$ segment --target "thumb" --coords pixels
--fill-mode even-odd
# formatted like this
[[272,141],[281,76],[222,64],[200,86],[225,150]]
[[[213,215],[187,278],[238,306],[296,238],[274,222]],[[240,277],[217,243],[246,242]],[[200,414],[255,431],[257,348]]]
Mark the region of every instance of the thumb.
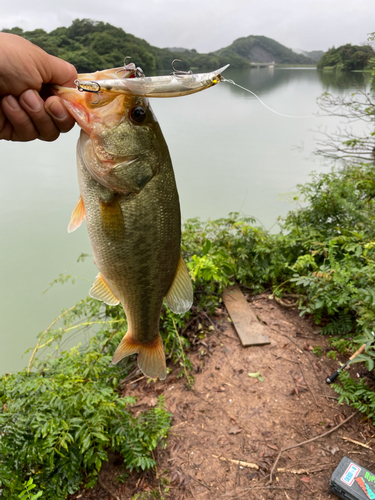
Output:
[[71,64],[64,60],[54,56],[50,55],[49,66],[49,75],[50,79],[47,83],[54,84],[62,86],[70,87],[74,87],[74,80],[77,79],[77,71],[75,67]]

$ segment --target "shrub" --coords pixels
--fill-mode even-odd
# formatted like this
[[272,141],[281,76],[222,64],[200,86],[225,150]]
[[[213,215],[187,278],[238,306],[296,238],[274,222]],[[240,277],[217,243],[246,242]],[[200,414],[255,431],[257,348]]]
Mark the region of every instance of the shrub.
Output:
[[[54,500],[65,499],[68,493],[76,492],[82,483],[89,487],[95,484],[103,462],[107,460],[108,449],[123,455],[125,466],[130,470],[147,469],[155,465],[151,451],[166,437],[170,422],[170,416],[164,408],[163,398],[159,397],[158,405],[136,419],[131,415],[131,405],[135,403],[135,398],[120,397],[118,383],[120,373],[129,371],[132,365],[129,360],[117,367],[111,364],[112,355],[124,332],[123,328],[117,329],[103,328],[89,341],[86,347],[76,347],[68,351],[62,351],[56,358],[52,355],[43,360],[36,360],[37,370],[4,375],[0,380],[0,401],[3,409],[0,415],[0,481],[3,499],[14,499],[24,488],[24,483],[31,478],[42,493],[44,498]],[[87,299],[84,303],[88,314],[93,299]]]

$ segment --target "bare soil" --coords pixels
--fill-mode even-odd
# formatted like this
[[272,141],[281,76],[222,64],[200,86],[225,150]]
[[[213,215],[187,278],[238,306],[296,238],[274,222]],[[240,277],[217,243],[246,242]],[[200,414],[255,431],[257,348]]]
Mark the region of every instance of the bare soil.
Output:
[[[341,423],[355,411],[351,408],[337,403],[337,395],[325,381],[327,376],[337,369],[339,363],[323,356],[318,358],[312,351],[314,346],[321,345],[323,353],[329,349],[326,340],[311,321],[300,317],[297,310],[282,308],[265,294],[248,298],[259,320],[268,326],[271,345],[243,348],[224,308],[202,325],[207,335],[197,334],[197,325],[191,324],[190,338],[193,344],[189,357],[195,368],[193,389],[186,388],[186,378],[176,378],[181,369],[175,368],[165,381],[148,384],[145,378],[123,382],[123,394],[139,397],[135,412],[141,412],[154,405],[159,394],[165,395],[167,409],[174,415],[166,448],[156,451],[157,470],[130,475],[123,484],[115,479],[126,471],[118,457],[112,457],[100,473],[100,484],[92,490],[83,490],[70,499],[103,499],[131,500],[138,492],[140,500],[151,498],[207,500],[216,499],[298,500],[309,499],[324,500],[338,498],[329,491],[329,479],[343,456],[348,456],[365,467],[374,470],[375,458],[375,429],[359,414],[327,436],[282,453],[274,472],[272,484],[268,484],[270,472],[280,450],[321,435]],[[263,382],[248,375],[260,371]],[[350,371],[354,376],[359,365],[353,365]],[[367,446],[363,447],[343,438],[348,438]]]

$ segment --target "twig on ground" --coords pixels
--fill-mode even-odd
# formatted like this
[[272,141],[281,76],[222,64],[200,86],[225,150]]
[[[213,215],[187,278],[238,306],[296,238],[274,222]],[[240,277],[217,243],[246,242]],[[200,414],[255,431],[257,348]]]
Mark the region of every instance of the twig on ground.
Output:
[[[129,369],[129,366],[127,366],[127,367],[107,379],[106,382],[107,383],[111,380],[116,377],[116,378],[120,377],[118,376],[123,373]],[[129,377],[132,377],[138,369],[139,368],[134,368],[121,382],[118,383],[121,384]]]
[[[313,368],[316,378],[319,383],[321,382],[317,373],[315,367],[311,361],[306,351],[305,351],[289,336],[285,334],[282,333],[280,334],[287,338],[304,354]],[[280,333],[279,331],[278,333]]]
[[304,434],[299,430],[295,427],[294,426],[290,426],[291,428],[299,434],[305,439],[306,439],[306,435]]
[[182,337],[192,323],[198,319],[198,317],[196,316],[190,320],[185,327],[181,332],[180,334]]
[[310,339],[316,341],[317,339],[313,337],[303,335],[299,334],[296,333],[296,338],[301,338]]
[[312,389],[309,385],[304,375],[302,367],[300,363],[298,362],[299,367],[303,378],[305,382],[305,383],[313,397],[314,401],[316,406],[321,409],[321,407],[317,402],[314,391]]
[[246,462],[238,460],[232,459],[226,459],[225,457],[221,456],[212,455],[212,457],[217,458],[222,461],[234,463],[235,464],[243,467],[248,468],[259,470],[259,466],[256,464]]
[[206,312],[203,312],[203,314],[209,321],[213,327],[216,332],[217,330],[217,329],[215,325],[211,319]]
[[276,356],[275,359],[276,360],[282,359],[293,363],[295,364],[299,364],[298,361],[295,361],[278,355],[274,355]]
[[139,378],[131,381],[124,385],[130,385],[136,383],[141,380],[147,377],[145,376],[143,376]]
[[347,437],[340,437],[345,441],[347,441],[362,447],[368,449],[372,451],[374,450],[369,446],[368,445],[357,441]]
[[107,487],[104,483],[99,474],[98,479],[98,481],[100,485],[110,496],[116,500],[120,500],[120,498]]
[[[236,387],[243,390],[243,391],[247,393],[248,392],[246,388],[236,383],[231,379],[231,383],[225,382],[223,382],[223,386],[224,385],[232,386],[232,384]],[[223,379],[225,379],[227,378],[219,373],[217,375]],[[253,385],[252,383],[251,385]]]
[[191,484],[189,484],[189,487],[192,495],[195,500],[197,500],[192,488]]
[[208,485],[201,481],[197,479],[190,475],[180,467],[177,468],[179,469],[191,479],[195,481],[202,486],[203,486],[209,490],[210,492],[211,490],[211,489]]
[[284,468],[279,468],[278,467],[277,472],[284,473],[303,474],[310,474],[322,471],[327,469],[326,464],[324,467],[320,467],[315,469],[309,469],[311,470],[305,469],[292,469],[288,470]]
[[313,489],[309,487],[307,483],[306,485],[306,482],[302,481],[302,479],[301,479],[295,474],[294,474],[296,478],[298,478],[299,481],[312,493],[316,493],[316,491],[312,490]]
[[333,428],[326,432],[320,435],[300,443],[281,449],[271,469],[270,474],[269,484],[272,484],[272,479],[273,473],[280,458],[282,453],[291,449],[296,448],[314,441],[324,437],[332,433],[338,429],[343,425],[353,418],[357,413],[358,412],[355,412],[342,422]]
[[299,300],[296,300],[296,302],[289,304],[285,302],[280,298],[275,295],[274,294],[273,298],[277,304],[278,304],[285,308],[293,308],[298,306]]

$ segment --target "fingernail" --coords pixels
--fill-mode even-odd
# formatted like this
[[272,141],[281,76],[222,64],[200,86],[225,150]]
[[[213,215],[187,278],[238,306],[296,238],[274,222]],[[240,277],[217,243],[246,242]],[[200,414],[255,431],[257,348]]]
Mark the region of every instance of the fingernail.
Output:
[[21,109],[17,99],[13,96],[11,95],[9,95],[4,98],[8,104],[13,110],[18,111]]
[[24,93],[23,98],[24,101],[30,109],[36,112],[40,110],[41,109],[43,104],[39,95],[36,91],[32,90],[28,90]]
[[48,107],[48,109],[54,117],[61,120],[62,119],[66,117],[66,110],[62,104],[59,100],[54,100]]

